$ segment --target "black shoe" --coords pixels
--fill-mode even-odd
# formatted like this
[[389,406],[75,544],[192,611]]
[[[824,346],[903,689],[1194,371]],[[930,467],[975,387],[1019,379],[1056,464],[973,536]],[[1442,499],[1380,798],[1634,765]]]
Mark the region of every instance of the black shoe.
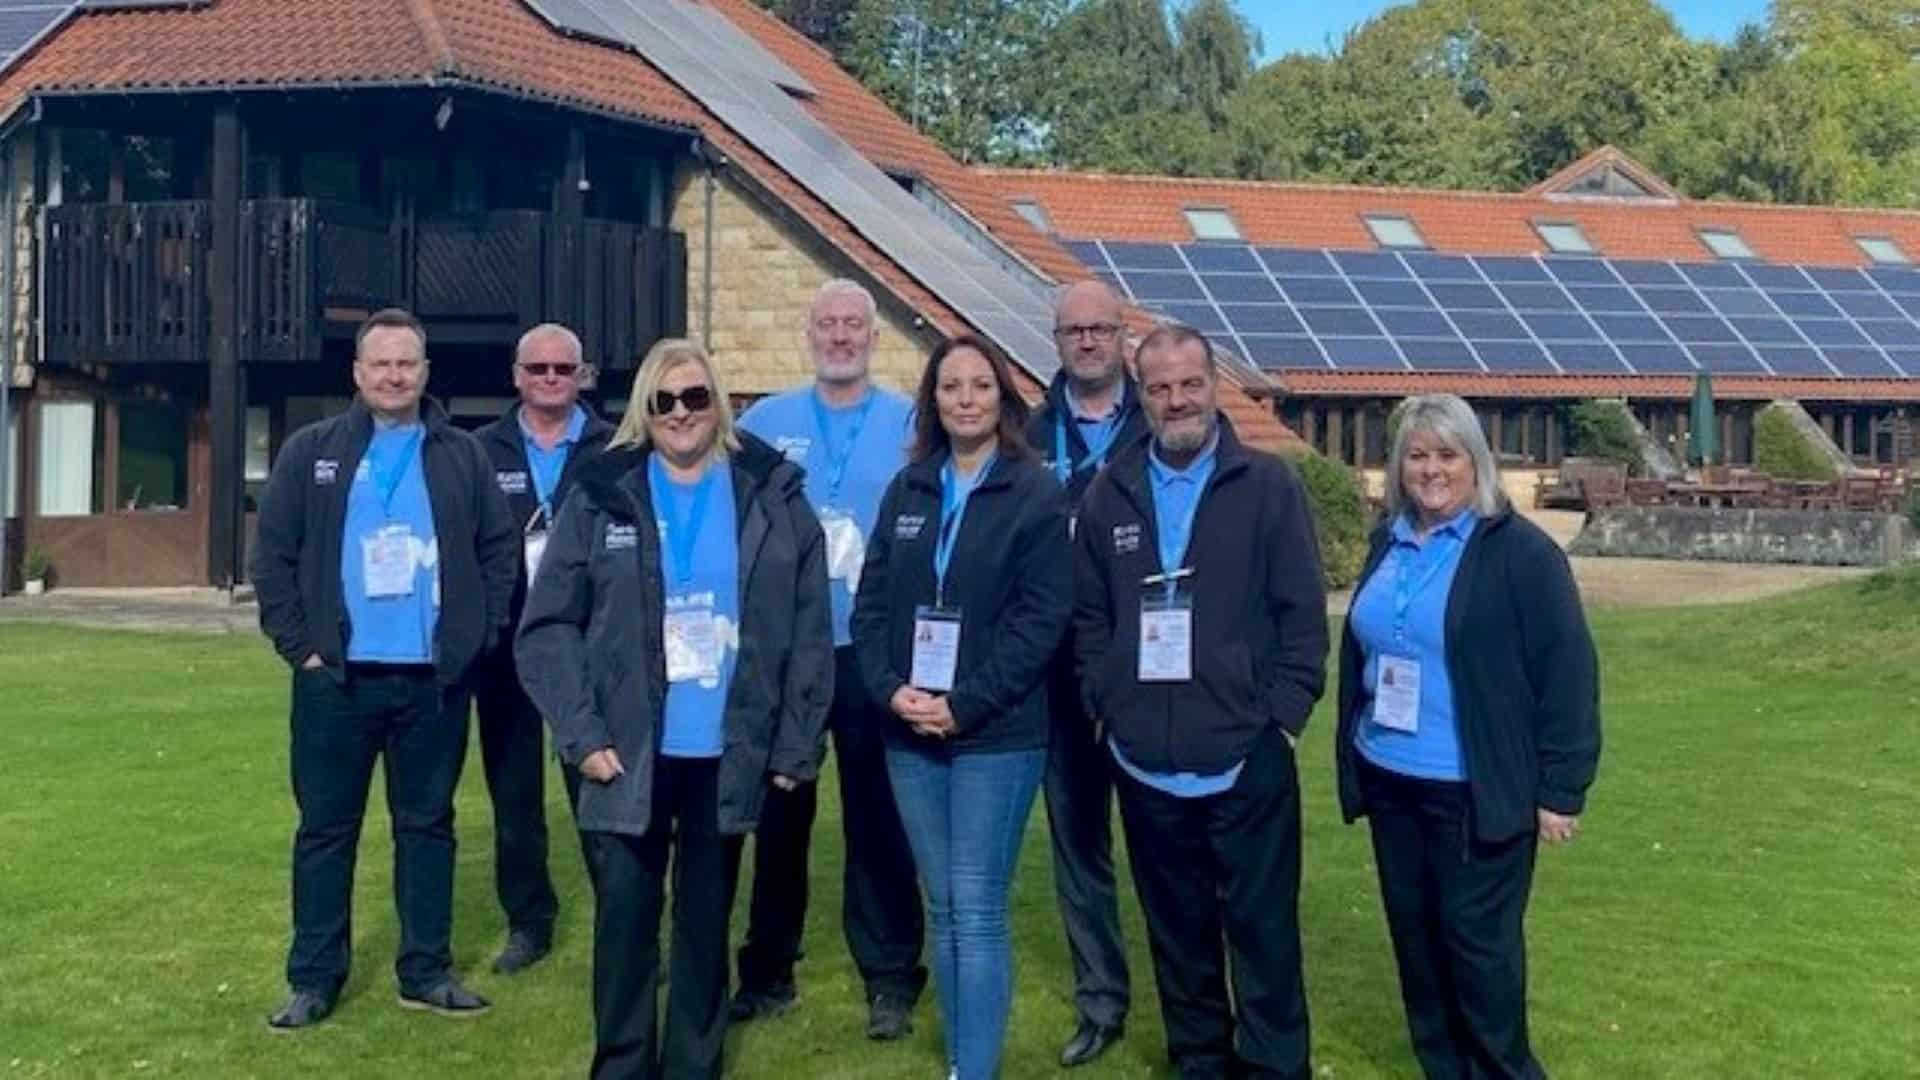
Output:
[[488,1000],[467,990],[453,977],[449,977],[422,994],[412,996],[403,990],[399,994],[399,1003],[403,1008],[430,1011],[443,1016],[462,1018],[476,1017],[490,1010],[491,1006]]
[[913,1031],[910,1004],[904,999],[880,993],[870,1000],[870,1013],[866,1033],[869,1039],[879,1041],[893,1041],[901,1039]]
[[530,930],[511,930],[505,948],[493,963],[493,972],[510,976],[537,963],[548,955],[551,949],[551,935]]
[[733,997],[728,1010],[729,1023],[740,1023],[777,1017],[791,1011],[797,1004],[797,992],[793,983],[786,982],[759,989],[741,988]]
[[283,1006],[268,1018],[267,1024],[271,1032],[278,1034],[286,1034],[317,1024],[331,1014],[335,1005],[335,997],[316,991],[296,988]]
[[1089,1020],[1082,1020],[1074,1034],[1063,1047],[1060,1057],[1060,1064],[1065,1067],[1074,1067],[1090,1063],[1101,1056],[1124,1036],[1124,1024],[1105,1025]]

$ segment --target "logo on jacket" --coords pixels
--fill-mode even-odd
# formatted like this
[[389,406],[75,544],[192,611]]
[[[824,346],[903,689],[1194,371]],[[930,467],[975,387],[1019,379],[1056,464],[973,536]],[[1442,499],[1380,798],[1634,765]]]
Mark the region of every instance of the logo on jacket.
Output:
[[339,469],[339,461],[331,459],[317,459],[313,466],[313,481],[316,486],[331,485],[336,483]]
[[895,540],[915,540],[922,532],[927,519],[925,515],[913,514],[900,514],[895,518]]
[[605,550],[630,550],[637,546],[637,530],[636,525],[610,522],[606,526],[603,546]]
[[1136,552],[1140,549],[1142,528],[1138,523],[1113,526],[1112,534],[1115,554],[1126,554]]
[[811,439],[804,436],[779,436],[774,443],[775,447],[791,463],[803,465],[811,447]]
[[527,493],[529,481],[528,474],[525,470],[500,470],[495,473],[497,487],[504,495],[523,495]]

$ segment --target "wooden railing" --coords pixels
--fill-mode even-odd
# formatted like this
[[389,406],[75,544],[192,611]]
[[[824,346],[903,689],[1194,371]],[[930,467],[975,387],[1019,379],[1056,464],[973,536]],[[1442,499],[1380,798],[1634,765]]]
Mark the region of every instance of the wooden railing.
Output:
[[[682,235],[599,219],[565,224],[544,213],[511,210],[437,219],[386,215],[363,207],[301,199],[243,201],[239,221],[239,264],[235,289],[242,359],[252,364],[318,361],[326,338],[344,336],[370,311],[390,304],[410,308],[426,321],[436,341],[508,345],[527,325],[560,321],[578,330],[594,362],[604,367],[629,367],[655,338],[686,332],[686,256]],[[207,362],[211,289],[211,212],[205,201],[115,205],[87,204],[46,208],[43,296],[47,357],[55,365]]]

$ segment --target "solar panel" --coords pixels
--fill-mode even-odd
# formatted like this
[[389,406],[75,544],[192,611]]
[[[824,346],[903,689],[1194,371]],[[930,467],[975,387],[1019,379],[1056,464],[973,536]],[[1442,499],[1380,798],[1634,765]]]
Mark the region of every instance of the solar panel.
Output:
[[82,6],[81,0],[11,0],[0,4],[0,72],[10,68],[15,61],[57,29]]
[[[779,81],[789,80],[782,67],[765,67],[765,51],[750,41],[743,45],[737,27],[716,25],[708,11],[684,0],[526,0],[529,7],[562,32],[618,45],[639,54],[823,202],[909,274],[1043,379],[1059,366],[1051,335],[1052,312],[1049,302],[941,222],[933,212],[809,113]],[[1161,245],[1170,262],[1163,266],[1138,267],[1191,273],[1172,245]],[[1111,251],[1113,265],[1124,271],[1130,267]],[[1192,298],[1205,299],[1196,282],[1190,291]]]
[[[1675,375],[1696,372],[1829,378],[1920,378],[1920,270],[1799,267],[1747,263],[1693,264],[1592,258],[1441,255],[1429,252],[1357,252],[1216,245],[1071,245],[1099,273],[1113,260],[1137,300],[1209,332],[1221,325],[1252,362],[1271,369],[1406,370]],[[1129,270],[1124,263],[1163,265],[1170,254],[1211,267],[1175,285],[1176,270]],[[1191,289],[1203,287],[1213,305],[1190,299]]]

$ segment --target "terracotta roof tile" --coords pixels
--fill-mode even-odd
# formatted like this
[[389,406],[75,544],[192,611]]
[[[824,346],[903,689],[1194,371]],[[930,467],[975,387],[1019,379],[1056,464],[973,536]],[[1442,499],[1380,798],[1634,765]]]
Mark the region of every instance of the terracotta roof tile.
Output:
[[1537,195],[1172,178],[1047,171],[976,169],[1005,200],[1033,200],[1045,209],[1057,233],[1064,238],[1186,243],[1194,238],[1181,210],[1190,207],[1227,208],[1251,244],[1372,250],[1377,247],[1362,218],[1373,213],[1406,215],[1435,251],[1477,254],[1535,254],[1547,250],[1532,224],[1537,221],[1578,223],[1603,256],[1712,261],[1696,233],[1702,227],[1735,228],[1760,257],[1774,262],[1852,266],[1869,262],[1854,240],[1855,236],[1890,236],[1920,259],[1920,212],[1695,201],[1605,201]]

